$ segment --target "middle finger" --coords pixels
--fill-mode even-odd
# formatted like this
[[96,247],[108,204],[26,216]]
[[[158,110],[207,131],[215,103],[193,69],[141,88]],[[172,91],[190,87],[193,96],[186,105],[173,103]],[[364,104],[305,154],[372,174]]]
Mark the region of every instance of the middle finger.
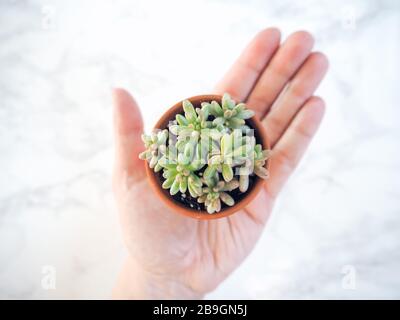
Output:
[[266,114],[281,91],[307,58],[313,46],[314,42],[313,38],[308,32],[302,31],[298,31],[289,36],[283,45],[279,49],[270,62],[264,71],[247,99],[247,103],[252,109],[256,111],[257,115],[261,118]]

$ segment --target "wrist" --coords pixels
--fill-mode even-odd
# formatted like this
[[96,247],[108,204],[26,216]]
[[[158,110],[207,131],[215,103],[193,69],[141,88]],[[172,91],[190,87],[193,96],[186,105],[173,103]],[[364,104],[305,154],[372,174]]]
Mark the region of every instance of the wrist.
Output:
[[155,300],[168,299],[176,300],[181,299],[202,299],[203,295],[195,291],[187,285],[182,282],[177,276],[158,275],[145,270],[131,258],[127,258],[118,277],[117,282],[113,290],[113,299],[151,299]]

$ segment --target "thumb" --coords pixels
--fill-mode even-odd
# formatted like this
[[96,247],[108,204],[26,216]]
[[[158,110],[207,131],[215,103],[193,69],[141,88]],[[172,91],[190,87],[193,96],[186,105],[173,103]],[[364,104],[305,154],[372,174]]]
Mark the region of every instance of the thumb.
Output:
[[139,108],[136,102],[130,94],[126,90],[119,88],[115,88],[112,93],[113,97],[114,113],[114,125],[116,150],[115,159],[115,168],[116,174],[126,174],[131,182],[136,182],[144,178],[145,174],[143,167],[143,161],[138,158],[140,152],[142,152],[144,148],[143,144],[141,140],[141,135],[143,131],[143,122]]

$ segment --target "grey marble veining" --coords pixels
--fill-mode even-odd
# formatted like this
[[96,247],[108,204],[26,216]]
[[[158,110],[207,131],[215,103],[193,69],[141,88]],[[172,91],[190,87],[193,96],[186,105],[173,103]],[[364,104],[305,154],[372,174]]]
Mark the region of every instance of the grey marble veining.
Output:
[[[315,34],[317,50],[325,51],[330,60],[330,73],[318,92],[326,100],[328,108],[325,120],[307,155],[285,189],[262,238],[254,251],[238,270],[208,298],[400,298],[400,150],[399,102],[400,8],[398,1],[260,1],[142,1],[49,1],[1,0],[0,9],[0,298],[107,298],[125,253],[111,193],[110,182],[113,153],[110,87],[124,86],[133,92],[143,109],[146,126],[150,127],[166,107],[186,96],[208,92],[254,33],[266,26],[280,26],[285,36],[296,29],[307,29]],[[56,270],[56,290],[47,290],[42,284],[46,265]]]

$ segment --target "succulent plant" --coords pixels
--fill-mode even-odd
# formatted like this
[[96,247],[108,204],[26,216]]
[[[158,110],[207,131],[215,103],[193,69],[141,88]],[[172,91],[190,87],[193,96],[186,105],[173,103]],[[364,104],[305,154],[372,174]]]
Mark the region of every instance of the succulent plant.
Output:
[[250,118],[254,116],[254,111],[247,109],[245,104],[243,103],[236,104],[234,100],[232,100],[229,94],[224,94],[222,99],[221,106],[218,102],[214,101],[210,103],[203,103],[201,108],[206,108],[210,114],[214,116],[213,125],[219,128],[241,129],[245,124],[245,120]]
[[250,176],[254,174],[265,180],[268,176],[268,170],[264,167],[270,154],[269,150],[263,150],[261,144],[256,144],[256,138],[250,134],[252,130],[245,121],[254,116],[254,112],[248,109],[244,103],[235,103],[228,94],[224,94],[221,103],[215,101],[203,102],[200,108],[195,108],[189,100],[182,101],[183,114],[177,114],[169,124],[167,129],[141,136],[146,148],[138,157],[149,162],[149,166],[156,172],[162,171],[162,188],[168,189],[172,197],[180,193],[183,197],[204,205],[205,210],[210,214],[217,213],[225,206],[233,206],[235,202],[235,194],[248,191],[250,181]]
[[254,136],[245,136],[248,154],[245,160],[242,164],[237,170],[237,174],[240,176],[239,181],[239,188],[241,192],[247,192],[249,185],[249,176],[253,173],[259,177],[266,180],[269,176],[269,172],[265,167],[266,160],[270,157],[270,150],[262,150],[262,146],[260,144],[256,144]]
[[218,179],[210,179],[205,181],[206,187],[203,187],[202,194],[196,199],[200,203],[204,203],[208,213],[212,214],[221,210],[222,202],[229,206],[234,206],[235,202],[232,196],[228,193],[239,187],[239,182],[235,179],[231,180],[228,182],[222,181],[218,181]]
[[158,163],[164,169],[163,173],[163,177],[165,180],[161,186],[165,189],[169,189],[171,195],[175,195],[179,191],[183,194],[188,190],[191,196],[195,198],[201,195],[201,191],[202,183],[200,179],[195,172],[200,168],[201,168],[201,164],[195,165],[194,162],[186,162],[186,159],[183,160],[182,157],[178,157],[178,159],[174,160],[170,160],[165,156],[163,156]]
[[142,140],[145,144],[146,150],[142,152],[138,157],[143,160],[148,160],[150,168],[154,168],[155,172],[160,171],[162,167],[158,164],[159,159],[164,155],[167,149],[166,144],[168,137],[168,130],[163,130],[156,133],[154,132],[150,135],[142,134]]
[[234,174],[234,167],[244,163],[249,156],[250,151],[250,146],[246,145],[246,141],[242,135],[242,131],[235,129],[230,134],[226,133],[221,136],[218,149],[211,150],[208,160],[208,165],[204,173],[204,177],[207,178],[213,176],[217,172],[222,173],[223,179],[227,182],[232,181]]
[[175,121],[168,127],[171,133],[181,138],[181,139],[191,135],[194,132],[199,132],[203,129],[207,128],[211,128],[213,125],[211,121],[208,121],[209,114],[209,107],[204,107],[195,109],[191,102],[186,99],[183,103],[184,115],[177,113]]
[[254,149],[254,158],[253,156],[254,162],[254,173],[261,178],[266,179],[269,177],[269,173],[267,169],[265,168],[265,164],[271,153],[270,150],[262,150],[262,146],[259,144],[257,144]]

